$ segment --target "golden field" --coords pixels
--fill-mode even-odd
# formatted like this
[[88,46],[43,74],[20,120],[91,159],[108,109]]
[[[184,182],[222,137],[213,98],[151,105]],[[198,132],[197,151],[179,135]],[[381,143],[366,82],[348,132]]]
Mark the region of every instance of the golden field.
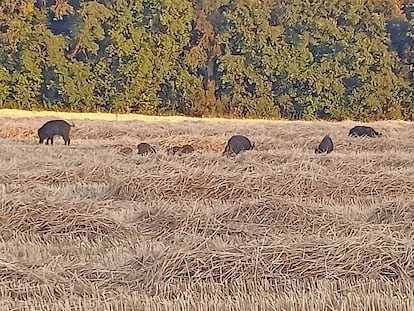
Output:
[[[348,130],[358,122],[314,122],[210,120],[184,118],[122,117],[67,114],[0,112],[0,310],[414,310],[414,124],[406,122],[375,122],[370,125],[384,134],[376,139],[347,137]],[[56,137],[54,146],[38,145],[37,130],[46,120],[62,117],[75,123],[71,131],[71,147],[64,146],[62,137]],[[245,134],[254,142],[256,149],[233,159],[220,155],[232,134]],[[314,155],[313,150],[326,133],[332,136],[336,150],[328,155]],[[189,143],[195,147],[196,153],[181,156],[168,154],[166,150],[169,146]],[[144,140],[158,149],[157,155],[136,155],[136,145]],[[135,149],[132,155],[122,155],[118,151],[124,145]]]

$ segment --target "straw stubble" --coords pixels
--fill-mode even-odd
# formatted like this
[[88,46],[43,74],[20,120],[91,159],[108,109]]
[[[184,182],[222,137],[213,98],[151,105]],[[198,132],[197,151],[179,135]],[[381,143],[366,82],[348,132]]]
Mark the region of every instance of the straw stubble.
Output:
[[[5,310],[257,310],[413,310],[414,228],[414,161],[412,140],[414,129],[409,123],[379,122],[373,125],[385,135],[376,139],[349,138],[346,133],[355,123],[302,122],[164,121],[129,121],[121,122],[78,120],[71,134],[71,145],[68,149],[57,138],[54,146],[38,146],[35,131],[47,118],[2,118],[0,128],[0,225],[2,254],[0,258],[0,302]],[[255,145],[255,149],[230,159],[221,155],[228,138],[234,134],[246,135]],[[157,153],[142,157],[135,152],[127,156],[118,152],[123,147],[135,148],[143,140],[157,148]],[[327,132],[335,143],[335,151],[328,155],[315,155],[313,150]],[[197,152],[178,156],[166,152],[171,145],[193,145]]]

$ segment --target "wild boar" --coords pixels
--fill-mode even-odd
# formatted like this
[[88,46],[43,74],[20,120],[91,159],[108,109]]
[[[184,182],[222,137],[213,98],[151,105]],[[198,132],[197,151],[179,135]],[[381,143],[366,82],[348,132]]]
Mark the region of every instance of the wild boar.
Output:
[[234,135],[229,139],[227,144],[223,153],[223,155],[234,156],[244,151],[253,149],[253,145],[252,144],[248,138],[242,135]]
[[382,134],[376,131],[371,127],[365,126],[356,126],[351,129],[350,130],[348,136],[355,137],[377,137],[382,136]]
[[194,152],[195,150],[192,146],[187,144],[188,145],[183,145],[179,151],[181,153],[187,154],[190,153]]
[[68,146],[70,145],[70,137],[69,135],[71,127],[75,126],[73,123],[71,124],[63,120],[52,120],[47,122],[42,126],[42,127],[38,129],[39,145],[40,143],[41,145],[46,138],[46,145],[48,145],[50,140],[50,142],[53,146],[53,140],[54,136],[59,135],[57,136],[62,136],[64,140],[64,144]]
[[151,153],[155,153],[156,152],[155,149],[149,144],[144,142],[139,144],[138,144],[137,148],[138,152],[138,154],[143,155]]
[[328,154],[333,151],[334,147],[332,140],[329,135],[325,135],[324,137],[317,148],[315,149],[315,153],[318,154],[322,153],[326,153]]

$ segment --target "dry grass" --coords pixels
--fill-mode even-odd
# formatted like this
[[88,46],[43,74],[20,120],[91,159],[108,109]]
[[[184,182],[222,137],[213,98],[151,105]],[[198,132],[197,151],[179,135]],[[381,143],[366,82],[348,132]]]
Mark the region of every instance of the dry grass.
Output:
[[[3,111],[0,117],[0,310],[414,310],[414,126],[405,122],[378,122],[373,125],[385,135],[378,139],[355,139],[347,137],[348,129],[357,123],[291,122],[169,119],[153,118],[123,121],[92,120],[94,116],[69,115],[76,125],[72,132],[72,145],[68,149],[58,137],[54,146],[37,145],[36,131],[49,117],[44,115],[33,117]],[[232,159],[221,156],[226,141],[234,133],[246,134],[254,141],[257,149]],[[324,134],[330,134],[337,149],[330,155],[314,155],[313,150]],[[171,155],[165,151],[169,146],[192,143],[197,152],[187,155]],[[159,151],[156,155],[136,155],[136,144],[147,141]],[[121,147],[132,147],[133,154],[120,154]]]

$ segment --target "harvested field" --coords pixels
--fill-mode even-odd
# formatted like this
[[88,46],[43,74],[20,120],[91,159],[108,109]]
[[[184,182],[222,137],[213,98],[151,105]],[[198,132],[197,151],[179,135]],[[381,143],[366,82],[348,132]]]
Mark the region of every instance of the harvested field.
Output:
[[[71,131],[71,147],[64,146],[62,137],[56,137],[54,146],[38,145],[36,130],[49,118],[44,115],[33,117],[0,115],[0,310],[414,310],[414,125],[406,122],[376,122],[370,125],[384,134],[376,139],[347,137],[348,131],[357,122],[297,122],[166,119],[112,121],[66,115],[76,125]],[[257,148],[234,158],[228,158],[221,155],[228,138],[236,133],[248,136]],[[334,140],[335,151],[328,155],[316,155],[312,152],[326,133]],[[172,155],[166,151],[170,146],[192,144],[197,152],[184,155]],[[141,156],[136,153],[136,145],[143,141],[150,143],[158,153]],[[118,151],[124,147],[132,147],[132,154],[123,154]]]

